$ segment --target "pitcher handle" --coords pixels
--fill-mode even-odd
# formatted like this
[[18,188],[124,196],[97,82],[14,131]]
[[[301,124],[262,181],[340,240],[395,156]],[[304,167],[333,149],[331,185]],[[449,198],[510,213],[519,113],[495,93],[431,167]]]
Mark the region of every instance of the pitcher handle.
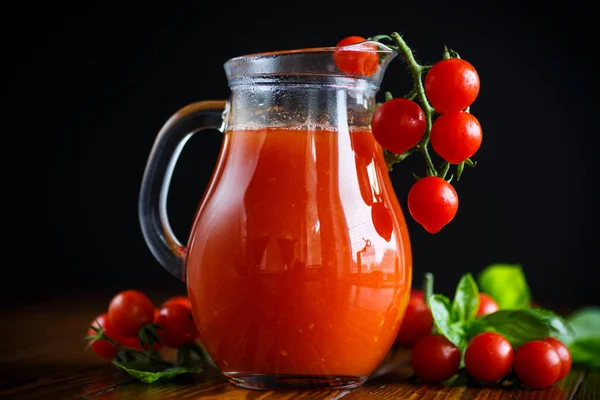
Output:
[[156,137],[147,162],[142,180],[138,205],[138,213],[142,232],[146,243],[154,256],[165,269],[180,280],[185,281],[185,272],[183,266],[186,248],[177,238],[171,228],[167,213],[167,196],[172,175],[175,165],[183,147],[192,135],[199,131],[212,128],[223,132],[224,126],[224,116],[228,103],[224,101],[200,101],[186,106],[177,111],[163,126]]

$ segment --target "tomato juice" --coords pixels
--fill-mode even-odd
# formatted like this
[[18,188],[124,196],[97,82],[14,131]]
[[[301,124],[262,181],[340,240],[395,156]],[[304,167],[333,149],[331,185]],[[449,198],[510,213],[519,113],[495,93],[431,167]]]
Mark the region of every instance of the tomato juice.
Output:
[[218,164],[192,228],[185,263],[191,308],[204,346],[221,371],[228,376],[276,375],[324,377],[368,377],[381,362],[395,339],[408,299],[411,283],[412,259],[406,223],[393,190],[381,149],[368,130],[352,131],[314,126],[228,130],[225,135]]

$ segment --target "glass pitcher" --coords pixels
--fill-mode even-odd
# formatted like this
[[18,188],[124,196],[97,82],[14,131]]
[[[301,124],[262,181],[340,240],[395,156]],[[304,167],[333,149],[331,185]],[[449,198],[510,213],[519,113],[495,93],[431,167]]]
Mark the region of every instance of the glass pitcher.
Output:
[[[383,152],[370,131],[370,119],[376,107],[376,95],[388,63],[397,53],[382,44],[371,42],[367,50],[377,54],[375,69],[367,75],[359,69],[345,73],[338,60],[357,64],[365,45],[283,51],[248,55],[227,60],[224,66],[231,94],[227,101],[203,101],[187,105],[172,116],[157,135],[144,172],[139,201],[139,216],[144,237],[154,256],[168,271],[186,282],[192,314],[207,352],[223,374],[236,385],[248,388],[309,388],[322,387],[349,388],[361,385],[378,367],[393,344],[408,301],[412,276],[412,258],[407,226],[388,174]],[[182,245],[170,228],[166,207],[170,178],[182,146],[193,133],[212,127],[224,132],[222,145],[214,172],[198,208],[187,243]]]

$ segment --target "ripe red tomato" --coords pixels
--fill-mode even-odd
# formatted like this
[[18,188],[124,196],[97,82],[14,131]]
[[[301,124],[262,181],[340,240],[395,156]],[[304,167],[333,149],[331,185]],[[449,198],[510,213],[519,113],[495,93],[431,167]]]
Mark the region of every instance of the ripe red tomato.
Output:
[[[379,58],[376,45],[368,44],[360,48],[345,49],[343,48],[336,49],[333,56],[335,62],[339,69],[345,73],[350,74],[364,75],[369,76],[376,72],[379,66]],[[366,42],[365,38],[358,36],[349,36],[338,42],[336,46],[339,47],[347,46]]]
[[554,384],[557,380],[561,373],[562,366],[560,358],[553,345],[545,341],[539,340],[535,340],[526,343],[517,349],[514,358],[513,368],[518,378],[524,386],[533,389],[541,389],[546,388]]
[[480,79],[478,74],[474,67],[468,62],[463,59],[451,58],[450,59],[442,60],[434,64],[427,73],[424,80],[424,87],[425,93],[431,105],[438,113],[442,113],[450,111],[459,111],[463,110],[472,104],[478,96],[480,89]]
[[160,308],[157,323],[163,330],[162,340],[165,345],[173,348],[177,348],[198,338],[198,332],[189,308],[179,304],[171,303]]
[[571,354],[568,348],[564,343],[559,340],[555,338],[548,338],[544,340],[549,343],[553,346],[559,357],[561,361],[561,371],[557,380],[558,381],[564,378],[569,372],[572,366],[572,359]]
[[[161,308],[169,304],[178,304],[183,306],[189,309],[190,307],[189,297],[182,295],[178,295],[180,296],[174,296],[166,300],[161,306]],[[158,314],[158,309],[157,311],[157,316]]]
[[121,292],[114,296],[109,305],[108,310],[109,319],[114,329],[122,335],[127,336],[136,336],[142,326],[154,322],[155,308],[152,302],[146,294],[136,290],[127,290]]
[[419,377],[426,382],[437,383],[443,382],[453,376],[458,371],[461,359],[461,354],[460,350],[442,335],[436,334],[430,334],[420,339],[412,349],[410,358],[413,371]]
[[471,339],[466,348],[464,359],[466,370],[472,378],[485,383],[491,383],[497,381],[507,375],[512,366],[514,353],[511,345],[506,338],[497,333],[491,332],[485,332],[477,335]]
[[[98,355],[98,356],[107,360],[112,360],[118,353],[119,349],[107,340],[99,340],[92,343],[90,347],[94,353]],[[91,325],[97,328],[101,328],[105,331],[105,335],[116,341],[116,335],[109,320],[107,313],[103,313],[95,318],[92,322]],[[90,327],[87,332],[87,336],[93,336],[97,333]]]
[[457,111],[451,111],[437,117],[433,123],[430,135],[431,144],[434,151],[441,157],[448,162],[453,164],[457,164],[462,162],[474,155],[480,148],[482,141],[482,129],[478,120],[471,114],[467,112]]
[[425,303],[423,291],[418,290],[412,290],[401,325],[395,341],[399,344],[406,347],[413,347],[419,339],[430,334],[433,326],[433,317],[431,312]]
[[395,98],[385,102],[377,108],[372,117],[371,126],[374,137],[381,146],[397,154],[401,154],[418,144],[424,134],[426,127],[425,115],[421,107],[414,101],[404,98]]
[[391,240],[391,236],[393,231],[393,222],[391,213],[388,209],[382,202],[376,202],[372,204],[371,210],[371,214],[372,220],[374,227],[377,232],[382,238],[388,242]]
[[456,192],[452,185],[445,180],[439,177],[428,176],[417,180],[413,185],[409,191],[408,198],[408,208],[410,213],[414,220],[424,227],[428,233],[433,234],[438,232],[455,217],[458,209],[458,197]]
[[480,317],[484,315],[490,314],[499,310],[499,306],[495,300],[490,296],[484,293],[479,292],[479,307],[475,317]]

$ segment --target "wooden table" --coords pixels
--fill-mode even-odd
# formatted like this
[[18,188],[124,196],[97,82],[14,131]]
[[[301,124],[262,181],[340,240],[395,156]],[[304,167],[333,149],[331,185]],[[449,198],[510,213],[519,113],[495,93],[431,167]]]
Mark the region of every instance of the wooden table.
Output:
[[5,400],[120,399],[162,400],[175,399],[341,399],[555,399],[570,399],[585,400],[600,399],[600,372],[574,368],[565,379],[552,387],[541,391],[483,387],[448,387],[419,384],[408,378],[411,374],[410,367],[404,362],[400,362],[397,368],[386,374],[370,380],[360,388],[349,390],[284,391],[280,392],[248,390],[235,387],[216,371],[203,375],[178,377],[148,385],[133,379],[110,364],[99,359],[92,353],[84,350],[85,344],[83,340],[89,322],[106,308],[111,295],[104,294],[73,296],[32,305],[0,310],[0,399]]

